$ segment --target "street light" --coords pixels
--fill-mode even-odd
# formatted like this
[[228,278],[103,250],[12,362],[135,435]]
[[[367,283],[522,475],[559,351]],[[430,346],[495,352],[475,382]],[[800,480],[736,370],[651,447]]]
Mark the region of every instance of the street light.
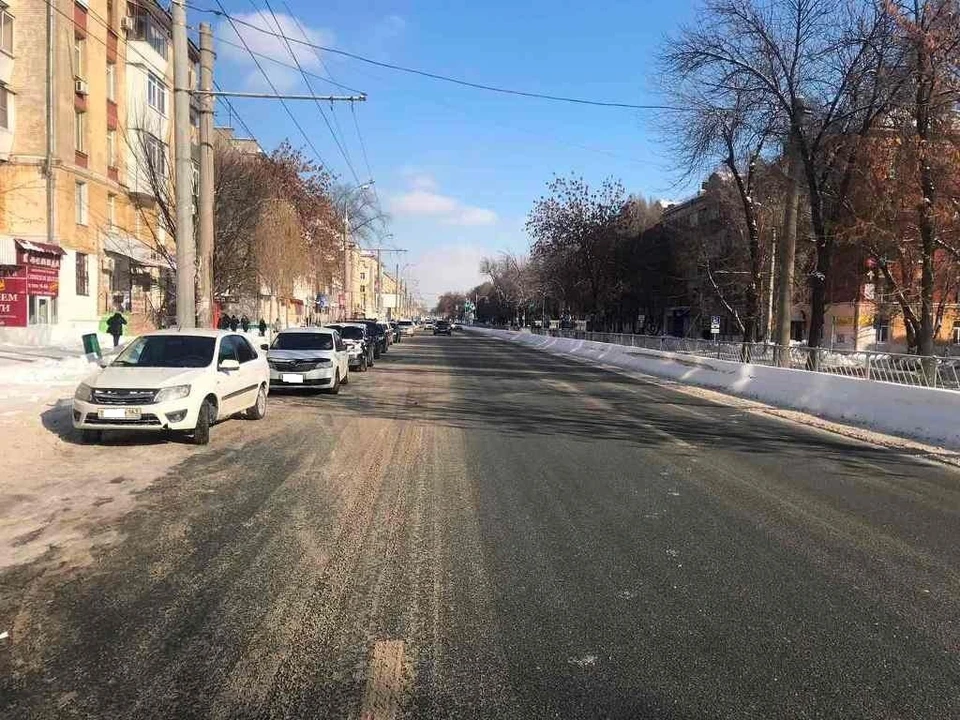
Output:
[[341,306],[341,320],[347,319],[348,316],[344,306],[352,313],[353,306],[352,289],[352,273],[350,273],[349,215],[349,203],[354,194],[362,192],[375,184],[372,178],[369,182],[361,184],[345,192],[343,201],[343,299]]

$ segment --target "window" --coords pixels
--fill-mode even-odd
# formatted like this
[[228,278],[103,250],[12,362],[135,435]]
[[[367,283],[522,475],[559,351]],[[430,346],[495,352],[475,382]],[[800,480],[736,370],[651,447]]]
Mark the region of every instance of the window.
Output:
[[361,272],[360,275],[360,279],[362,280],[366,280],[366,274],[365,272]]
[[148,165],[148,169],[161,177],[166,177],[166,145],[154,136],[148,133],[144,133],[144,143],[146,154],[146,161]]
[[4,86],[0,85],[0,128],[9,129],[10,125],[9,118],[10,95]]
[[151,17],[146,24],[146,40],[155,51],[165,59],[167,58],[168,44],[166,33],[164,29]]
[[109,228],[114,228],[116,225],[116,194],[108,194],[107,199],[107,220]]
[[365,293],[366,291],[366,287],[365,285],[361,285],[360,288],[360,293]]
[[107,142],[108,166],[111,167],[117,167],[117,155],[116,134],[116,130],[108,130],[106,138]]
[[234,337],[230,336],[222,338],[218,358],[218,366],[225,360],[237,360],[239,363],[239,359],[237,355],[236,346],[234,342]]
[[74,52],[74,75],[78,78],[85,78],[85,39],[75,35]]
[[147,94],[148,104],[153,108],[162,114],[166,116],[166,89],[163,80],[150,71],[147,78]]
[[256,352],[252,348],[247,340],[243,338],[233,338],[235,342],[236,348],[240,363],[245,363],[254,360],[258,357]]
[[14,18],[4,9],[0,9],[0,51],[13,55],[13,24]]
[[108,63],[106,66],[106,87],[107,99],[116,102],[116,66],[112,63]]
[[876,343],[885,343],[889,342],[890,332],[889,321],[885,319],[878,319],[875,329],[876,329]]
[[83,153],[86,151],[85,136],[86,132],[85,113],[77,111],[75,113],[75,151]]
[[79,296],[89,296],[88,254],[78,252],[76,255],[76,294]]
[[86,182],[78,181],[75,184],[76,224],[87,226],[88,222],[88,187]]

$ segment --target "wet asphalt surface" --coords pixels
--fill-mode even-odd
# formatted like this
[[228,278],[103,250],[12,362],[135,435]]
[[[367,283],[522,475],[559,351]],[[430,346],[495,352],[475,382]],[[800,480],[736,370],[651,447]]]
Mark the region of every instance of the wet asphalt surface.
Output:
[[[117,533],[121,540],[100,548],[88,562],[70,561],[62,548],[0,574],[0,629],[11,633],[0,645],[0,718],[21,718],[951,718],[960,717],[960,473],[933,463],[493,340],[459,335],[408,339],[335,397],[293,392],[271,394],[267,418],[257,423],[232,420],[213,429],[211,441],[139,494],[133,512],[89,533]],[[381,650],[402,647],[392,686],[374,671]]]

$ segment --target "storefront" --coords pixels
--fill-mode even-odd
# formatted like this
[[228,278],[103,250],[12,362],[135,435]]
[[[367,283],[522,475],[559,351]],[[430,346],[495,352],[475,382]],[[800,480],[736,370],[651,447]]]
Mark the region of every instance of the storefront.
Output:
[[58,246],[32,241],[13,239],[0,252],[0,327],[25,327],[57,324],[58,318],[59,275],[61,261],[64,251]]

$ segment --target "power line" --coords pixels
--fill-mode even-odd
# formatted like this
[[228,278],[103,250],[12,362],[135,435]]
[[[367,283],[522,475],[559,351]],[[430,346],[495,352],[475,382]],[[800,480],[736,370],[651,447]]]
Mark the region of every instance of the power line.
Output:
[[222,4],[218,1],[221,11],[189,5],[191,9],[199,12],[217,15],[267,35],[285,39],[291,42],[384,68],[425,77],[466,87],[508,95],[590,106],[643,110],[666,110],[681,111],[685,109],[672,106],[591,100],[587,99],[538,93],[513,89],[473,82],[445,75],[375,60],[353,53],[294,38],[289,38],[281,33],[272,32],[238,18],[233,18],[224,11]]
[[[342,89],[362,95],[366,95],[365,92],[338,82],[322,75],[304,70],[305,74],[309,76],[331,84]],[[251,54],[260,59],[269,61],[279,66],[294,70],[299,69],[294,65],[290,64],[271,56],[251,50]],[[240,44],[218,36],[215,41],[244,51],[244,47]]]
[[[223,12],[220,15],[225,16],[246,50],[250,55],[258,69],[276,95],[280,95],[278,90],[263,68],[258,59],[252,54],[248,45],[237,29],[233,18],[227,14],[221,0],[215,0]],[[324,165],[321,155],[294,115],[285,101],[281,98],[279,101],[289,117],[303,137],[309,147],[310,147],[321,166]]]
[[[355,181],[359,185],[361,182],[356,172],[344,147],[337,137],[319,101],[315,100],[316,105],[320,114]],[[283,36],[284,43],[299,71],[309,91],[313,93],[313,87],[305,73],[301,64],[294,51],[289,38]],[[278,30],[282,30],[279,22],[268,0],[264,0],[265,5],[269,11]],[[257,9],[255,4],[251,0],[251,4]]]

